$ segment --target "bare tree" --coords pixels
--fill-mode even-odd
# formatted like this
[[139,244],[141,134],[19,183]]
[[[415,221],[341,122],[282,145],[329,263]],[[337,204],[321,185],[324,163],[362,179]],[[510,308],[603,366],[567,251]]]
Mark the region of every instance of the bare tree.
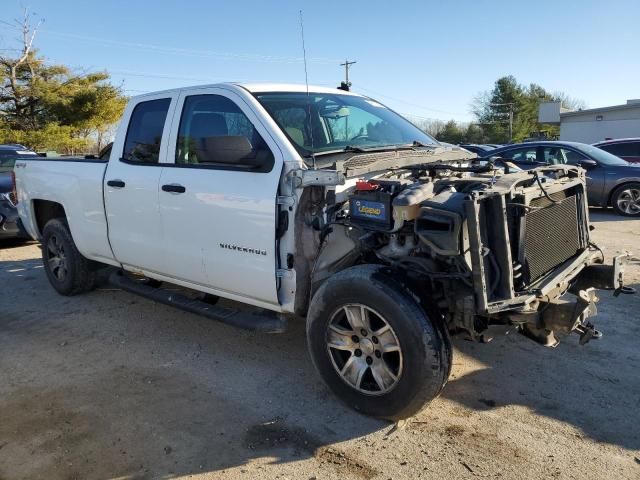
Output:
[[38,29],[44,20],[40,18],[34,27],[31,20],[35,16],[25,7],[22,19],[16,19],[12,22],[1,22],[16,29],[21,32],[20,41],[21,47],[18,51],[19,53],[16,57],[0,54],[0,65],[3,69],[0,73],[2,82],[0,86],[0,104],[4,104],[8,103],[12,104],[14,116],[19,116],[26,109],[33,108],[34,104],[34,100],[30,95],[25,98],[19,75],[19,70],[23,65],[27,67],[30,73],[29,77],[29,81],[33,81],[34,73],[33,66],[31,62],[33,49],[33,45],[36,35]]

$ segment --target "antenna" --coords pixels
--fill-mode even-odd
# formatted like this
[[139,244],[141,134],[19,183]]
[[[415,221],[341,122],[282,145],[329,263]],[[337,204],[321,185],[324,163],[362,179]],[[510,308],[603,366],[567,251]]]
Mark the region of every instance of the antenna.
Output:
[[305,43],[304,31],[303,18],[303,12],[301,9],[299,12],[302,44],[305,76],[306,91],[308,104],[307,105],[308,108],[309,130],[311,145],[311,153],[312,163],[313,169],[316,169],[316,162],[314,150],[313,131],[313,127],[311,117],[311,107],[309,89],[307,66],[306,52]]

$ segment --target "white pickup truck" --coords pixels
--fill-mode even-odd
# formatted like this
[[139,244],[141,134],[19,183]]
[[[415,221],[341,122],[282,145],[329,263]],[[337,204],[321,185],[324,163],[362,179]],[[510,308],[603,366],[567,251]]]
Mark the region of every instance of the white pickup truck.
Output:
[[[352,407],[374,416],[396,419],[412,415],[441,391],[452,367],[450,333],[463,333],[473,340],[484,341],[489,324],[509,324],[539,343],[555,347],[558,333],[578,332],[582,343],[601,335],[586,318],[595,314],[595,288],[623,290],[622,256],[607,266],[599,249],[590,242],[584,171],[576,167],[556,166],[525,173],[501,160],[480,162],[465,149],[442,145],[397,114],[372,99],[344,91],[317,87],[231,83],[158,92],[130,99],[110,153],[99,159],[20,159],[15,166],[18,212],[29,235],[41,241],[45,269],[52,286],[62,295],[73,295],[93,289],[98,268],[114,267],[110,280],[126,290],[232,324],[261,331],[281,331],[289,318],[306,317],[309,350],[315,366],[328,386]],[[221,297],[259,308],[251,309],[213,304]],[[185,295],[162,289],[163,282],[185,287]]]

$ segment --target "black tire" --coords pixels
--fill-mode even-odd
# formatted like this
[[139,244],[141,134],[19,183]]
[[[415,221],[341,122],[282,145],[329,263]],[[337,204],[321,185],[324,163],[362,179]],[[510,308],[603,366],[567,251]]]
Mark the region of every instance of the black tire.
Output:
[[624,195],[629,195],[629,192],[635,192],[636,198],[640,193],[640,183],[636,182],[632,182],[620,186],[616,188],[612,194],[611,199],[611,204],[616,213],[623,216],[636,217],[640,217],[640,208],[634,211],[630,212],[623,209],[618,202],[624,199],[620,198]]
[[96,278],[96,270],[94,263],[84,257],[78,250],[74,242],[65,219],[57,218],[48,221],[43,229],[42,240],[42,255],[45,271],[50,282],[56,291],[62,295],[70,296],[89,291],[95,288]]
[[[399,420],[415,414],[440,393],[448,378],[451,366],[451,346],[446,329],[434,324],[435,316],[427,314],[409,290],[390,276],[386,268],[375,265],[363,265],[349,268],[328,279],[313,296],[307,318],[307,341],[312,360],[321,377],[339,398],[352,408],[368,415],[393,420]],[[401,350],[401,368],[394,386],[388,391],[375,394],[359,391],[341,376],[336,366],[335,351],[330,351],[328,344],[329,326],[344,307],[355,304],[361,305],[379,315],[391,328]],[[363,379],[368,373],[358,377]]]

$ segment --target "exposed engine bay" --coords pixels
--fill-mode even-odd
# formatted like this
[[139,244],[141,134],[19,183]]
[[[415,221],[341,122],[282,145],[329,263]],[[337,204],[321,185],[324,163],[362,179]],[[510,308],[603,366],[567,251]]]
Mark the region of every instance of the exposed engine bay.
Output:
[[[311,187],[304,210],[304,223],[316,232],[313,237],[316,256],[309,249],[309,236],[306,241],[307,258],[315,257],[311,272],[311,293],[327,278],[338,271],[357,263],[376,263],[386,265],[421,301],[430,314],[441,316],[450,332],[464,332],[472,339],[482,341],[487,339],[483,334],[490,324],[512,324],[529,337],[547,346],[558,345],[555,333],[578,332],[583,343],[601,335],[586,318],[595,314],[595,288],[622,288],[622,258],[615,258],[613,266],[604,266],[602,252],[590,242],[584,171],[576,167],[564,166],[547,167],[525,172],[506,162],[483,162],[470,158],[421,162],[416,160],[388,167],[385,171],[367,171],[361,158],[355,158],[358,169],[349,169],[349,161],[339,165],[346,173],[346,183],[333,189]],[[573,301],[559,297],[571,292]]]

